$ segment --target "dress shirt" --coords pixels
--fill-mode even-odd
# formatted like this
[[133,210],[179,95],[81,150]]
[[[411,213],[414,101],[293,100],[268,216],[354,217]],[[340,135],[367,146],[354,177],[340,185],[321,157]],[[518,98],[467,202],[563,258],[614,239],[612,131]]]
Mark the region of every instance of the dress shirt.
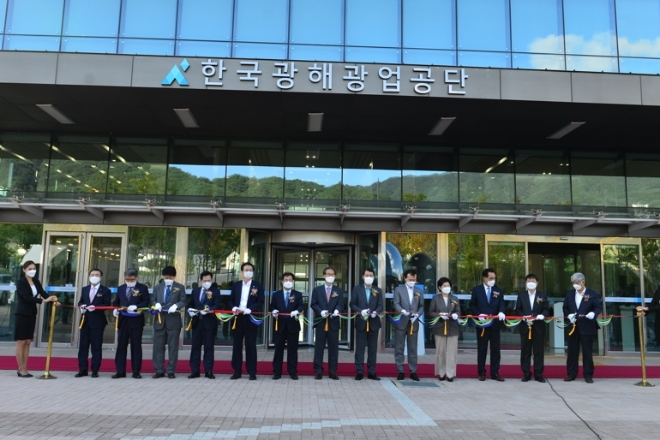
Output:
[[247,282],[247,283],[243,280],[241,297],[239,305],[239,309],[243,310],[247,308],[247,303],[250,292],[251,279]]

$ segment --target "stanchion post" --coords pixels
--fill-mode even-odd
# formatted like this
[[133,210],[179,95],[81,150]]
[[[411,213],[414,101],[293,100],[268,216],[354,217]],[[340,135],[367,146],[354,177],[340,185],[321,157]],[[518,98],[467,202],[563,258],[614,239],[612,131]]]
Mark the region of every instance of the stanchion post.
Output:
[[643,322],[645,307],[641,306],[637,307],[638,325],[639,333],[640,349],[640,353],[642,372],[642,380],[634,385],[648,387],[654,387],[654,385],[647,381],[646,371],[645,356],[646,347],[644,335]]
[[51,303],[51,313],[49,335],[45,371],[43,375],[38,377],[38,379],[56,379],[56,377],[51,374],[49,370],[52,350],[53,337],[56,311],[56,307],[54,303]]

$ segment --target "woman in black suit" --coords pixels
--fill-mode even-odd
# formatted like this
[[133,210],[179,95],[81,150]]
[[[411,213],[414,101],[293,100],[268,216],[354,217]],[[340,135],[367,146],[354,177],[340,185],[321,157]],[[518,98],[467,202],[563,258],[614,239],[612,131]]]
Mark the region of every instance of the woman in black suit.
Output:
[[36,264],[32,261],[28,261],[23,264],[23,270],[25,277],[19,279],[16,283],[17,303],[15,311],[15,325],[14,340],[16,340],[16,356],[18,365],[18,369],[17,373],[19,377],[34,377],[27,371],[27,363],[30,346],[34,333],[36,322],[37,308],[37,304],[48,302],[55,302],[56,307],[58,304],[56,296],[49,296],[44,290],[39,281],[35,278],[36,272]]

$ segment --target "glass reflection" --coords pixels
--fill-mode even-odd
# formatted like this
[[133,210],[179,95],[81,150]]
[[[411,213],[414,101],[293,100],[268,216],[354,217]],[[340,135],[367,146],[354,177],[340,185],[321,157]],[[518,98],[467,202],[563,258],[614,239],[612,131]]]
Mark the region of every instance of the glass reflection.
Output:
[[[660,239],[641,239],[644,274],[645,298],[645,305],[649,306],[652,298],[660,294]],[[647,349],[655,351],[660,350],[660,320],[657,313],[650,312],[647,316],[647,334],[646,339],[647,345]]]
[[167,178],[167,195],[220,196],[224,196],[225,186],[226,156],[227,152],[224,141],[209,141],[175,140],[171,150],[171,156]]
[[46,190],[48,171],[48,160],[50,149],[50,135],[34,135],[4,134],[0,143],[0,193],[4,196],[13,196],[12,192],[40,192]]
[[353,46],[400,47],[401,23],[401,0],[346,0],[346,44]]
[[614,73],[618,72],[618,67],[617,58],[613,57],[582,56],[581,56],[568,56],[566,59],[566,69],[569,70],[583,71],[602,72],[607,72]]
[[463,66],[481,67],[502,68],[511,68],[511,57],[509,53],[497,52],[459,52],[458,59],[458,65]]
[[619,58],[619,71],[622,73],[630,73],[655,74],[660,73],[660,59],[636,58]]
[[280,43],[287,42],[289,6],[289,0],[235,0],[234,40],[239,41]]
[[452,148],[432,147],[405,146],[403,157],[403,201],[421,202],[425,201],[434,202],[458,202],[458,174],[457,159]]
[[119,17],[121,4],[121,0],[97,0],[93,1],[85,0],[67,0],[64,13],[64,18],[62,30],[63,35],[93,37],[116,37],[119,25]]
[[122,39],[119,44],[118,53],[123,54],[134,54],[157,55],[163,55],[165,56],[174,54],[174,47],[173,40],[159,40],[137,39]]
[[[64,0],[9,0],[7,7],[7,11],[5,28],[5,32],[13,34],[44,35],[60,35],[62,23],[63,6]],[[34,12],[39,10],[39,14]]]
[[273,44],[245,43],[239,43],[234,45],[234,51],[233,56],[236,58],[246,58],[269,59],[281,60],[287,58],[287,45]]
[[517,53],[513,55],[512,64],[512,68],[531,69],[564,70],[566,69],[565,57],[561,55],[524,54]]
[[460,202],[496,203],[514,203],[514,185],[513,162],[507,150],[499,150],[493,149],[488,151],[490,155],[485,155],[483,150],[471,149],[465,149],[460,152],[468,153],[460,155]]
[[586,153],[573,153],[572,158],[572,174],[571,179],[574,205],[598,206],[626,206],[626,197],[624,171],[624,160],[619,158],[614,154],[602,153]]
[[656,0],[640,0],[636,1],[620,1],[616,2],[616,11],[618,42],[618,46],[619,54],[623,56],[642,57],[660,57],[660,1]]
[[521,242],[488,242],[488,266],[494,269],[497,275],[497,286],[503,290],[505,295],[516,294],[525,290],[525,243]]
[[232,37],[233,5],[234,0],[179,0],[177,20],[177,38],[192,40],[212,40],[229,41]]
[[174,38],[175,34],[177,7],[177,0],[124,0],[121,15],[121,36],[131,38]]
[[[518,52],[553,53],[564,54],[564,41],[562,0],[511,0],[511,13],[512,43],[513,51]],[[542,69],[543,67],[533,67]]]
[[403,46],[407,48],[434,49],[456,49],[456,23],[455,19],[456,13],[456,7],[455,0],[403,0]]
[[117,53],[117,39],[101,38],[86,38],[70,37],[62,39],[61,48],[62,52],[100,53]]
[[451,66],[456,65],[456,52],[439,50],[429,50],[410,49],[403,51],[403,64],[432,65]]
[[65,136],[61,136],[58,141],[53,145],[50,166],[50,172],[48,187],[48,192],[76,192],[98,194],[106,193],[107,169],[109,150],[107,138],[88,138]]
[[260,142],[236,141],[231,144],[227,169],[226,193],[227,197],[249,197],[272,198],[281,198],[283,194],[284,153],[281,143],[271,142]]
[[3,50],[41,51],[56,52],[60,49],[60,37],[44,36],[37,36],[7,35],[4,37]]
[[485,237],[480,235],[449,234],[448,239],[449,277],[453,282],[452,290],[457,293],[470,294],[473,287],[481,283],[482,281],[481,273],[484,267],[485,249]]
[[528,204],[571,205],[570,163],[568,159],[563,157],[561,152],[542,152],[519,150],[516,157],[516,203]]
[[142,139],[120,138],[111,149],[110,161],[108,171],[108,194],[138,194],[151,195],[164,194],[167,163],[167,142],[163,139]]
[[294,60],[326,61],[343,61],[344,55],[344,46],[324,46],[290,45],[289,48],[289,59]]
[[479,50],[507,51],[511,49],[510,39],[510,23],[509,0],[458,0],[457,14],[458,18],[458,49]]
[[290,199],[299,199],[290,203],[308,206],[314,206],[314,200],[324,200],[333,201],[332,204],[336,206],[341,198],[341,157],[339,144],[307,144],[293,143],[288,146],[286,158],[285,181],[285,198]]
[[656,155],[631,154],[627,156],[626,167],[626,185],[628,201],[628,206],[633,207],[660,207],[660,175],[658,172],[660,165],[660,156]]
[[343,0],[327,0],[312,2],[308,0],[291,0],[291,11],[290,42],[301,44],[323,44],[332,45],[343,44],[344,28]]
[[176,54],[178,56],[201,56],[210,57],[229,58],[231,55],[231,43],[211,42],[185,41],[177,41]]
[[350,62],[367,62],[380,63],[401,64],[401,58],[400,51],[396,49],[375,48],[359,47],[347,47],[345,51],[345,61]]
[[[573,0],[564,3],[565,45],[567,54],[596,55],[617,55],[617,50],[614,0]],[[568,69],[573,70],[569,65]]]
[[345,146],[343,181],[343,199],[347,201],[356,200],[401,201],[401,181],[400,158],[398,145],[381,145],[355,144]]

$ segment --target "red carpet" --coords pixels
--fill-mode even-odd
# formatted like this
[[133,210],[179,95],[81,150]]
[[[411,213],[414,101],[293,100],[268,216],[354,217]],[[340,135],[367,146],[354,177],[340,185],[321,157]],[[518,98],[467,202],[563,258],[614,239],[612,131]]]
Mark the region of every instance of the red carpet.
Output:
[[[596,366],[595,378],[620,378],[641,379],[641,366]],[[73,372],[78,371],[77,358],[51,358],[51,371],[64,371]],[[457,369],[457,378],[478,378],[475,364],[458,364]],[[519,365],[501,365],[500,370],[500,375],[505,378],[521,378],[522,374]],[[562,378],[566,376],[566,368],[562,365],[550,365],[545,367],[544,376],[548,378]],[[378,363],[377,368],[377,374],[382,377],[395,377],[397,373],[395,363]],[[45,369],[45,357],[29,357],[28,368],[33,374],[37,374]],[[16,357],[6,356],[0,356],[0,370],[16,370]],[[214,370],[215,374],[232,374],[233,372],[229,361],[216,361]],[[356,371],[353,363],[340,363],[337,374],[341,376],[354,376]],[[434,377],[434,365],[421,363],[418,367],[418,376],[427,378]],[[298,368],[298,374],[303,375],[314,375],[312,362],[300,362]],[[258,365],[258,375],[272,375],[271,361],[260,361]],[[106,373],[115,372],[114,359],[103,359],[101,371]],[[180,359],[177,370],[179,374],[186,374],[191,371],[187,359]],[[647,377],[652,378],[660,378],[660,366],[647,367]],[[144,359],[142,373],[153,373],[154,369],[150,359]],[[286,362],[282,370],[286,373]],[[327,363],[325,366],[327,375]]]

